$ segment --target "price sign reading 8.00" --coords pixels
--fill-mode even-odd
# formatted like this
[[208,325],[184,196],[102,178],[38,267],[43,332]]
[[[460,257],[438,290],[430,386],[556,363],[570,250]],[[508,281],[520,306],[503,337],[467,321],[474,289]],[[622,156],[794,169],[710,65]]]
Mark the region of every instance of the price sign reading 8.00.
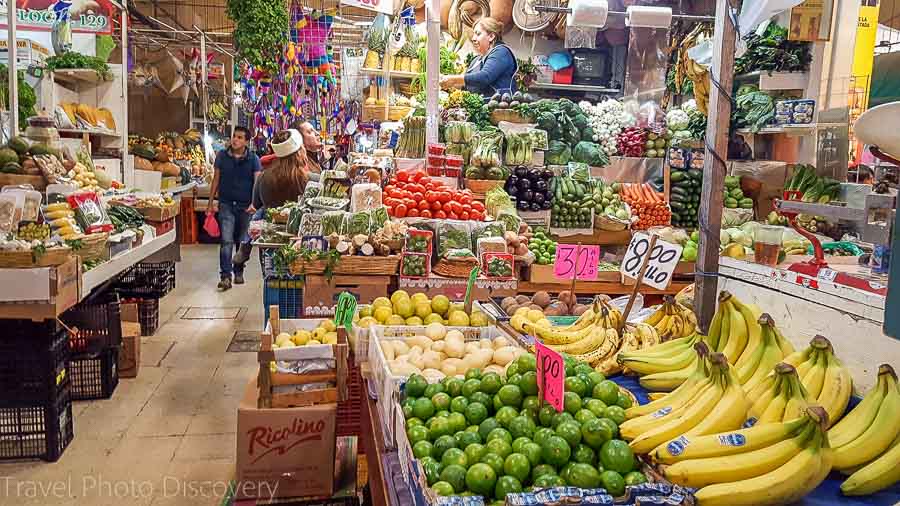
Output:
[[650,250],[650,237],[643,233],[635,233],[626,252],[620,269],[623,274],[633,279],[637,279],[646,256],[649,255],[649,261],[643,278],[642,283],[661,290],[668,286],[675,268],[681,256],[682,249],[680,245],[668,243],[658,238],[652,250]]
[[568,244],[558,244],[557,247],[554,268],[554,276],[561,279],[572,279],[574,273],[577,280],[586,280],[591,281],[597,279],[598,264],[600,256],[600,250],[599,246],[580,246]]

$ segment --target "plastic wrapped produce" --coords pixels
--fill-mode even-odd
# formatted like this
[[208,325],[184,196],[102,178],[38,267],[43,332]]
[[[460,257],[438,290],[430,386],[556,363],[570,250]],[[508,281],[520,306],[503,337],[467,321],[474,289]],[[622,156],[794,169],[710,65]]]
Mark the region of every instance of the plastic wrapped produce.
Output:
[[346,213],[342,211],[330,211],[322,214],[322,219],[321,226],[322,230],[321,235],[326,236],[333,234],[344,234],[344,217]]
[[438,254],[442,259],[450,250],[457,249],[463,249],[474,250],[471,240],[469,226],[468,222],[456,221],[444,221],[438,224]]
[[382,206],[382,188],[377,184],[371,183],[355,184],[351,190],[351,199],[350,212],[356,212],[370,210]]

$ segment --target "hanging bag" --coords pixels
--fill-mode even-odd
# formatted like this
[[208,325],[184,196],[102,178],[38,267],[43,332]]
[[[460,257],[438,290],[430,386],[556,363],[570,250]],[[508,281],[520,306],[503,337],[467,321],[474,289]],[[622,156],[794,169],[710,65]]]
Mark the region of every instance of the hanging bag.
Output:
[[207,212],[203,227],[206,232],[213,238],[218,238],[220,235],[220,229],[214,213],[210,211],[211,212]]

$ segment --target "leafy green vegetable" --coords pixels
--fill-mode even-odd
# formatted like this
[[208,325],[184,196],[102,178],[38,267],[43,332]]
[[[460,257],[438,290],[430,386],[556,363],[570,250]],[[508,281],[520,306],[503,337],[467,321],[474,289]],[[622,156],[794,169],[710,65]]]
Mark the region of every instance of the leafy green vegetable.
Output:
[[755,71],[804,71],[808,69],[812,59],[810,49],[810,43],[805,42],[788,41],[788,29],[779,26],[775,23],[770,23],[762,35],[752,32],[744,38],[747,44],[748,50],[743,56],[735,60],[735,73],[743,73]]
[[46,59],[46,63],[48,70],[52,71],[60,69],[93,69],[103,80],[110,80],[112,76],[109,66],[104,59],[92,56],[88,56],[74,51],[70,51],[58,56],[51,56]]
[[575,161],[584,163],[593,166],[601,167],[605,166],[609,163],[609,159],[606,153],[602,150],[598,144],[592,142],[582,141],[577,143],[572,153],[572,156]]
[[739,90],[735,101],[735,105],[732,117],[735,128],[748,128],[755,133],[774,119],[775,111],[774,101],[771,96],[762,91],[757,90],[755,86],[742,86]]
[[[18,71],[18,112],[20,125],[25,126],[27,118],[36,115],[35,107],[37,99],[34,89],[26,82],[23,71]],[[4,65],[0,64],[0,104],[3,108],[8,110],[9,106],[8,93],[9,88],[8,81],[8,68]]]
[[566,165],[571,158],[571,149],[567,143],[556,140],[552,140],[549,144],[549,149],[547,152],[545,160],[548,165]]
[[290,19],[287,7],[284,0],[227,0],[227,15],[234,23],[233,37],[239,56],[245,59],[254,67],[273,72],[278,69],[278,62],[281,55],[289,28]]

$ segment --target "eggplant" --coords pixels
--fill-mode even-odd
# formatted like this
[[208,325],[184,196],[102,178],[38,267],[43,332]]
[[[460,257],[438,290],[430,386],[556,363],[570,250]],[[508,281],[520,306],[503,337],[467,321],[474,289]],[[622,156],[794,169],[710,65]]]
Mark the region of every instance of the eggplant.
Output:
[[517,188],[520,190],[527,190],[531,188],[531,183],[532,182],[527,179],[519,179],[517,183]]
[[546,180],[551,180],[554,176],[553,171],[549,169],[544,169],[543,172],[542,177]]
[[514,170],[514,175],[519,178],[526,178],[528,174],[528,170],[526,167],[522,166],[517,166]]
[[520,200],[517,203],[517,209],[519,210],[526,211],[530,209],[530,204],[527,202]]
[[534,192],[531,190],[523,190],[518,193],[518,197],[520,201],[521,200],[528,202],[532,202],[534,198]]
[[533,202],[530,206],[531,211],[540,211],[541,209],[541,204],[536,203],[538,202]]
[[542,178],[543,171],[540,169],[533,168],[528,171],[528,179],[532,181],[532,183],[536,182]]
[[542,210],[550,210],[552,206],[552,203],[550,199],[546,199],[541,206]]
[[532,201],[539,204],[543,204],[543,203],[546,199],[546,197],[544,193],[540,192],[534,192],[533,196]]
[[546,192],[548,188],[548,185],[546,181],[542,179],[536,181],[533,186],[535,190],[543,192]]
[[510,187],[516,187],[517,184],[519,180],[519,177],[515,175],[510,175],[507,179],[506,185]]

